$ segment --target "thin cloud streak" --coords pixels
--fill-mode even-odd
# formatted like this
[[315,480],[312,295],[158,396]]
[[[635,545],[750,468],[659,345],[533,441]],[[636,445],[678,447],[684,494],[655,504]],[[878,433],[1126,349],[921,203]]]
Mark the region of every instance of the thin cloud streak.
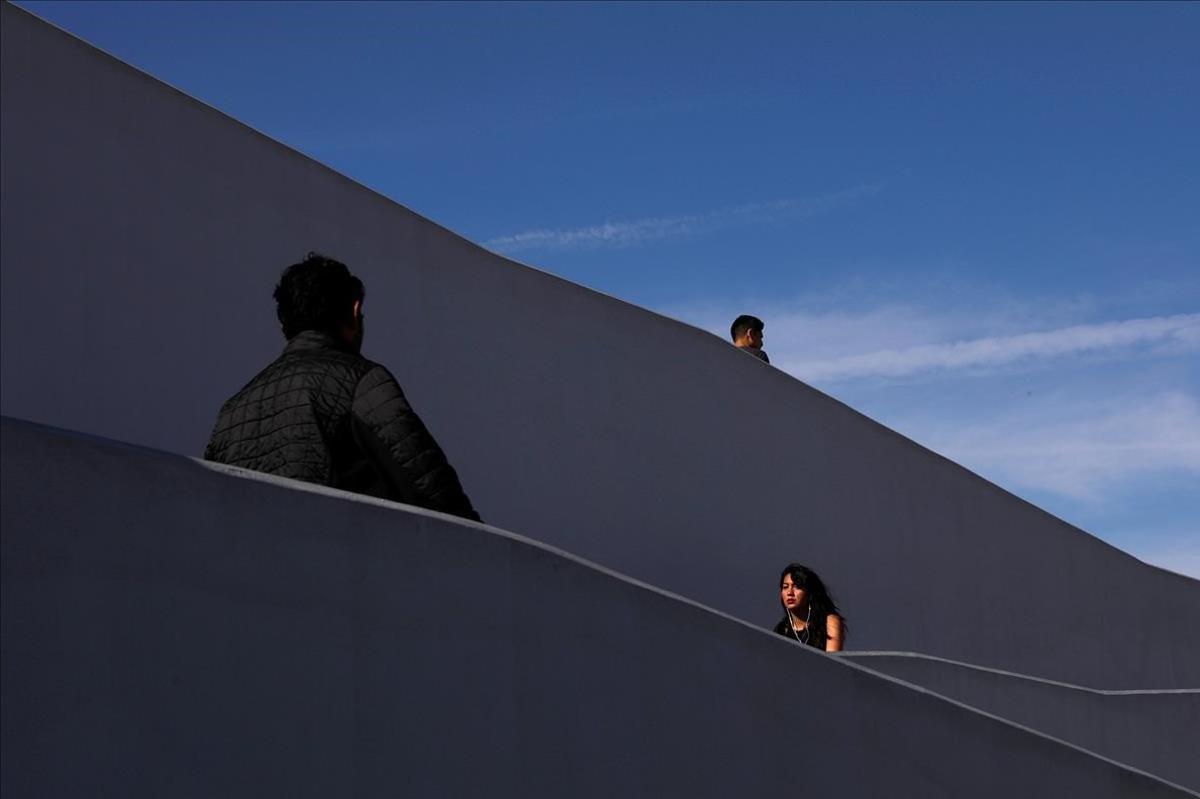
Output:
[[871,377],[903,377],[931,371],[1003,366],[1023,361],[1110,350],[1137,345],[1164,344],[1179,352],[1200,349],[1200,314],[1176,315],[1072,326],[1053,330],[884,350],[814,361],[797,360],[780,363],[781,368],[805,380],[816,382],[832,382]]
[[699,214],[646,218],[637,220],[607,223],[571,229],[539,229],[493,238],[484,242],[484,246],[498,253],[509,254],[530,250],[561,251],[600,248],[625,248],[651,242],[688,237],[730,228],[773,221],[782,218],[797,218],[811,216],[878,193],[883,189],[880,183],[813,197],[790,199],[725,208]]
[[1105,491],[1140,476],[1168,473],[1200,475],[1200,403],[1188,393],[1173,391],[1098,413],[1085,405],[1073,408],[1070,413],[1027,412],[1016,416],[990,419],[987,423],[936,430],[917,422],[906,427],[924,443],[954,460],[1004,484],[1047,491],[1079,500],[1102,501]]

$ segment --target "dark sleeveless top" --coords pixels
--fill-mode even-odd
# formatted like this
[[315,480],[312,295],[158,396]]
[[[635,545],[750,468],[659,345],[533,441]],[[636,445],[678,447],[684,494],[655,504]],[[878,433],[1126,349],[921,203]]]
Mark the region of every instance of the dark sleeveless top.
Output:
[[[823,651],[825,650],[827,635],[824,625],[818,626],[810,622],[804,630],[799,631],[799,637],[789,624],[789,620],[785,616],[774,628],[775,633],[792,640],[796,640]],[[808,633],[807,642],[805,634]]]

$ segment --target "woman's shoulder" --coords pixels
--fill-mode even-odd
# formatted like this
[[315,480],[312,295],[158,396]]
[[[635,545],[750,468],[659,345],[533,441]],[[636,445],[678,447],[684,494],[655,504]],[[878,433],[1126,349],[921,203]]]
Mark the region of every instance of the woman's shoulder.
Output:
[[773,631],[777,634],[790,637],[789,627],[786,619],[782,619],[773,627]]

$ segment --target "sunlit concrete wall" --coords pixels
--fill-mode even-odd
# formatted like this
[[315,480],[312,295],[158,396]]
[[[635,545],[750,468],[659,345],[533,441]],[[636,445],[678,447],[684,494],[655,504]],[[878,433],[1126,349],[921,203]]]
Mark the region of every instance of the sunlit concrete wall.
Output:
[[[1200,686],[1200,583],[1151,568],[1012,496],[819,392],[696,329],[496,256],[5,3],[2,26],[0,409],[6,414],[188,454],[200,454],[219,405],[282,348],[270,294],[281,268],[313,248],[347,261],[367,282],[368,355],[392,368],[448,453],[483,518],[766,626],[777,620],[777,572],[788,560],[806,561],[828,578],[850,616],[852,647],[923,652],[1101,688],[1167,688]],[[747,395],[756,397],[754,416],[743,415]],[[755,481],[734,477],[747,464]]]
[[495,529],[284,481],[267,482],[217,472],[187,459],[5,421],[0,429],[3,663],[0,789],[5,797],[150,796],[740,796],[805,795],[1026,797],[1147,797],[1180,795],[1158,779],[897,682]]

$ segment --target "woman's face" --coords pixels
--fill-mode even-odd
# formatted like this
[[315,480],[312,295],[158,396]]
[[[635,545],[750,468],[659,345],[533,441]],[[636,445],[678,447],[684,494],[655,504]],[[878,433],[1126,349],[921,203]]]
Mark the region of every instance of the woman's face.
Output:
[[781,583],[781,599],[785,607],[790,611],[803,610],[807,603],[807,594],[805,590],[793,582],[792,574],[786,574]]

